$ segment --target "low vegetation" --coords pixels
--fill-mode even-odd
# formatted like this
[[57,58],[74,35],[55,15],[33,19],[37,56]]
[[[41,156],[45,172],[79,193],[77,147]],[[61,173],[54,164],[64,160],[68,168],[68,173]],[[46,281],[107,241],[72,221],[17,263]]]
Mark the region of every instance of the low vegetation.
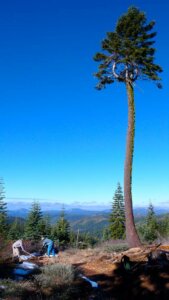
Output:
[[57,286],[67,286],[71,285],[73,281],[74,281],[77,274],[77,270],[76,272],[72,265],[60,264],[59,262],[58,264],[54,264],[45,266],[41,268],[41,274],[36,275],[34,276],[36,280],[36,281],[41,288],[44,288],[49,287],[54,288]]
[[16,299],[23,299],[31,292],[35,291],[35,288],[32,282],[30,281],[24,281],[18,282],[11,279],[1,279],[0,282],[0,299],[14,299],[16,296]]

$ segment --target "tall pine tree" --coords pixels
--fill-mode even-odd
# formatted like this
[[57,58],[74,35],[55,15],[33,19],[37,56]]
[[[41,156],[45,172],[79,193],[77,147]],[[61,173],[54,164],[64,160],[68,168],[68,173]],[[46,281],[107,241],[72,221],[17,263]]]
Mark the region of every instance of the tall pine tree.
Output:
[[119,182],[113,198],[112,209],[112,211],[110,215],[109,222],[110,222],[109,229],[110,233],[110,237],[114,239],[124,239],[125,235],[125,219],[124,204],[124,200],[122,188],[121,187]]
[[147,22],[146,14],[135,7],[130,7],[127,12],[119,18],[116,26],[114,32],[108,32],[106,37],[102,42],[102,53],[96,53],[94,59],[100,63],[98,71],[95,75],[98,79],[97,87],[99,90],[104,88],[108,84],[118,82],[124,85],[126,89],[128,102],[128,124],[126,150],[126,154],[124,170],[124,194],[125,204],[126,226],[126,235],[129,247],[135,247],[140,246],[140,241],[135,227],[132,203],[132,172],[134,148],[135,126],[135,109],[134,92],[135,82],[140,79],[147,79],[157,83],[157,87],[161,88],[159,73],[162,72],[162,68],[154,62],[155,58],[154,38],[157,33],[152,31],[156,22],[153,21]]

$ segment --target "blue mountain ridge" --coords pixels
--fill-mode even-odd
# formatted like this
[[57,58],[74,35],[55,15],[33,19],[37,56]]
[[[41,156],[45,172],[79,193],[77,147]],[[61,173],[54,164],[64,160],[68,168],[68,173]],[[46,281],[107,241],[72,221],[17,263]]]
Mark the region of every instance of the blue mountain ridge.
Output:
[[[70,214],[73,218],[73,216],[77,218],[79,217],[99,215],[106,215],[110,213],[110,209],[96,210],[98,209],[93,210],[89,209],[75,208],[70,208],[66,209],[65,207],[65,213],[68,217]],[[27,217],[31,207],[25,208],[21,208],[23,207],[14,209],[11,210],[9,207],[8,211],[8,215],[10,216],[19,217],[23,217],[23,218]],[[42,209],[42,211],[46,216],[46,214],[52,217],[55,216],[60,215],[62,208],[58,209],[47,209],[49,210]],[[137,208],[138,207],[134,208],[134,213],[135,217],[144,216],[147,214],[147,207],[141,207]],[[166,213],[169,213],[169,208],[165,207],[155,207],[154,209],[156,214],[158,215]]]

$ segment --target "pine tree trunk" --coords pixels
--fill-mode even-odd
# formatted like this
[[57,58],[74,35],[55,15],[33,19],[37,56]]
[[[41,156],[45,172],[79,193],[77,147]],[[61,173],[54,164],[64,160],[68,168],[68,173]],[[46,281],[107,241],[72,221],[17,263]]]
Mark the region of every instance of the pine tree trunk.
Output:
[[124,181],[124,194],[125,206],[126,228],[126,236],[129,247],[137,247],[141,245],[138,235],[135,228],[133,211],[132,202],[132,168],[133,158],[134,146],[135,124],[135,114],[134,97],[134,93],[132,85],[128,82],[126,84],[128,100],[128,126],[127,137],[126,156],[125,160]]

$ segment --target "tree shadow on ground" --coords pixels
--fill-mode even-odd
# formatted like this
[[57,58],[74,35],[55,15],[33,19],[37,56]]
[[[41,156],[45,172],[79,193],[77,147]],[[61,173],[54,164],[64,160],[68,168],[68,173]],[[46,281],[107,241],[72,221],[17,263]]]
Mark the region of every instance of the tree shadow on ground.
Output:
[[122,268],[121,264],[117,264],[117,267],[110,276],[103,274],[101,274],[90,276],[90,279],[99,283],[100,289],[100,299],[124,300],[131,299],[165,299],[169,299],[169,266],[162,267],[156,266],[147,266],[144,261],[139,263],[134,262],[132,263],[138,266],[132,271],[126,271]]
[[4,262],[0,263],[0,279],[4,279],[11,278],[12,270],[14,268],[14,264],[12,263],[7,263]]
[[[87,282],[78,276],[77,276],[75,281],[70,285],[57,286],[48,291],[44,290],[40,287],[36,289],[32,292],[28,292],[18,299],[39,300],[51,300],[55,299],[62,300],[123,300],[133,299],[156,300],[169,300],[169,266],[149,265],[144,262],[132,262],[133,269],[129,271],[126,271],[120,262],[116,264],[116,269],[109,274],[97,273],[90,276],[89,279],[98,283],[100,288],[94,288]],[[4,278],[8,278],[8,276],[11,272],[11,267],[7,264],[0,264],[0,273]],[[85,275],[83,271],[83,263],[75,265],[73,266],[78,269]]]

